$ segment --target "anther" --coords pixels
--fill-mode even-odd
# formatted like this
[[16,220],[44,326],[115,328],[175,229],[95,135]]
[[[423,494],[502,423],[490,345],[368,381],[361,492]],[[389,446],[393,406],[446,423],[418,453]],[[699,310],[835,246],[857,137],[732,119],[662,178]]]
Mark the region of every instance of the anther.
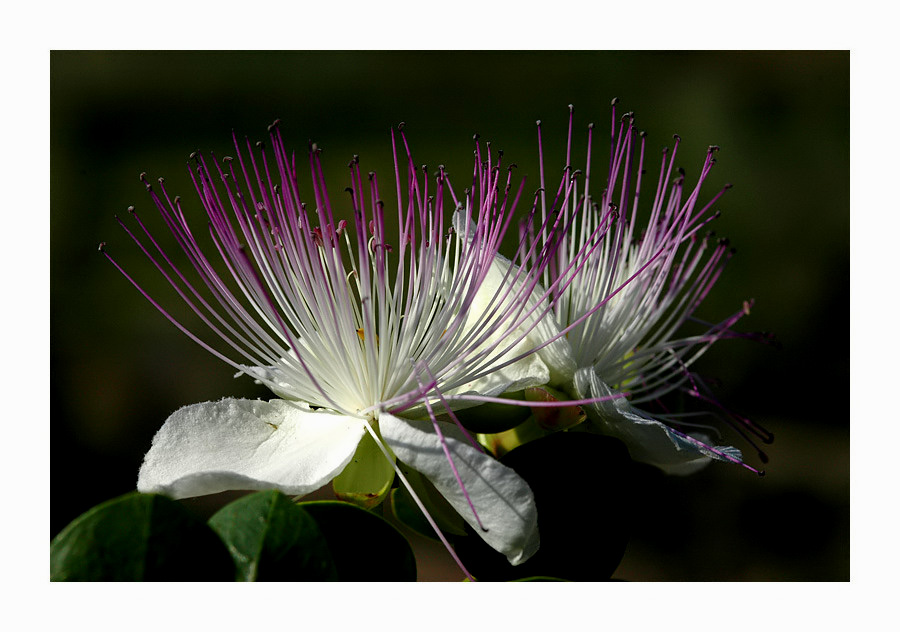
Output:
[[611,101],[611,106],[614,106],[619,102],[619,98],[618,97],[614,97]]
[[571,114],[574,110],[574,105],[572,104],[568,104],[568,108]]
[[588,129],[591,130],[594,128],[594,124],[593,122],[588,124]]
[[134,214],[135,212],[135,207],[132,205],[127,207],[127,212],[131,213],[129,214]]
[[141,172],[139,175],[139,180],[144,183],[146,184],[146,180],[147,176],[146,172]]
[[401,121],[398,125],[397,127],[399,131],[402,131],[404,128],[406,124],[405,122]]
[[280,124],[280,119],[274,119],[276,120],[267,127],[267,131],[270,132]]
[[645,131],[643,130],[639,132],[639,136],[642,138],[646,138],[648,135],[649,134]]
[[255,144],[256,147],[260,149],[264,149],[265,145],[263,141],[257,141]]
[[368,171],[368,176],[369,180],[373,180],[375,176],[376,175],[374,171],[370,171],[369,173]]
[[536,119],[536,124],[539,128],[540,127],[542,122],[539,118],[537,121]]
[[727,190],[733,187],[733,184],[731,183],[726,183],[723,188]]
[[711,145],[708,147],[708,151],[711,152],[719,151],[720,149],[720,147],[716,145]]
[[476,133],[473,136],[473,140],[476,141],[480,138],[480,134]]
[[189,160],[192,160],[196,158],[199,152],[200,151],[193,151],[189,156]]
[[629,119],[633,119],[634,117],[634,113],[633,111],[629,111],[624,114],[621,118],[621,122],[624,122]]
[[678,142],[682,141],[681,140],[681,137],[677,134],[673,134],[673,138]]
[[100,242],[99,246],[98,247],[98,252],[104,252],[104,248],[106,247],[106,242]]

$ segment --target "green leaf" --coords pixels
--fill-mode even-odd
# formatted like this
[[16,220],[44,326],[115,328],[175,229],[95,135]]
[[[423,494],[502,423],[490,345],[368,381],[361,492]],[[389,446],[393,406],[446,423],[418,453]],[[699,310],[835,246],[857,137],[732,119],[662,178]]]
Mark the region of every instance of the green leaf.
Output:
[[394,526],[375,514],[345,502],[335,501],[311,501],[298,504],[314,518],[327,542],[340,581],[415,581],[417,576],[414,554],[407,540]]
[[534,493],[541,541],[539,550],[529,560],[515,567],[509,565],[505,557],[489,548],[475,533],[454,540],[455,550],[471,573],[479,580],[502,581],[532,577],[551,577],[574,581],[601,581],[609,579],[622,559],[632,526],[634,510],[640,496],[633,463],[624,444],[615,438],[575,431],[558,432],[515,448],[500,459],[502,463],[514,469],[529,485]]
[[[442,532],[454,535],[462,535],[466,533],[464,520],[437,490],[431,482],[417,471],[400,466],[408,482]],[[391,491],[390,500],[390,507],[395,518],[418,533],[426,537],[437,539],[434,529],[427,520],[405,485],[401,485]]]
[[[487,434],[499,433],[513,428],[520,424],[531,415],[532,410],[528,406],[509,405],[490,402],[456,411],[455,416],[466,429],[476,433]],[[500,398],[523,401],[526,395],[521,391],[500,394]]]
[[51,581],[231,581],[234,576],[234,565],[223,543],[212,529],[180,504],[163,496],[133,492],[98,505],[71,522],[50,544]]
[[303,509],[278,490],[269,490],[248,495],[225,506],[209,519],[209,524],[226,544],[235,562],[237,581],[336,581],[337,573],[325,540],[315,520]]

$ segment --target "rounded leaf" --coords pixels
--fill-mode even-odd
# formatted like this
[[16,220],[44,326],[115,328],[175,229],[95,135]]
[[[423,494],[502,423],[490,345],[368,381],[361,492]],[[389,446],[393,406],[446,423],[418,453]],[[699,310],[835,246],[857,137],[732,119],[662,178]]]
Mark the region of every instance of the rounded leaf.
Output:
[[304,510],[279,491],[271,490],[248,495],[228,504],[210,518],[209,523],[226,544],[235,562],[237,581],[333,581],[337,579],[337,573],[326,543],[315,520]]
[[[466,429],[477,433],[492,434],[509,430],[517,426],[527,419],[531,415],[531,410],[528,406],[509,405],[490,402],[477,406],[460,410],[455,413],[457,418]],[[515,400],[523,400],[525,395],[523,391],[500,395],[501,398]]]
[[468,535],[455,541],[457,552],[471,573],[479,580],[509,580],[530,577],[549,577],[578,581],[599,581],[609,579],[621,561],[631,528],[632,508],[635,498],[633,463],[624,444],[617,439],[583,432],[559,432],[518,447],[499,459],[527,481],[534,494],[541,540],[540,548],[531,559],[516,567],[509,566],[502,557],[483,545],[478,537]]
[[417,574],[414,554],[406,538],[393,526],[382,518],[371,512],[342,501],[311,501],[298,504],[315,519],[326,541],[340,581],[416,581]]
[[157,494],[130,493],[96,506],[74,520],[51,542],[51,581],[231,581],[234,577],[234,565],[226,548],[213,530],[179,503]]

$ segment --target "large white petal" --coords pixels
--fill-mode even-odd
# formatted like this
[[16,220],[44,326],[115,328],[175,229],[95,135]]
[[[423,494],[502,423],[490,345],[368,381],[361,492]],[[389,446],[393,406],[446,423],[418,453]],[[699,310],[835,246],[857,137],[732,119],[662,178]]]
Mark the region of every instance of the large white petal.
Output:
[[[501,254],[495,254],[485,278],[477,291],[469,311],[466,327],[474,326],[486,313],[496,309],[500,311],[516,303],[525,304],[514,320],[510,320],[485,343],[495,347],[517,338],[525,331],[530,329],[529,333],[514,347],[505,353],[497,365],[536,347],[559,333],[552,310],[543,315],[543,309],[538,309],[528,316],[514,332],[506,333],[508,326],[519,320],[537,305],[545,290],[538,283],[526,296],[525,273],[520,274],[511,291],[507,291],[508,286],[513,283],[519,268]],[[503,384],[505,391],[514,391],[547,384],[570,384],[575,370],[575,362],[567,341],[563,336],[540,350],[467,385],[464,390],[484,393]],[[464,239],[466,226],[464,213],[457,211],[453,219],[455,229],[460,239]],[[468,239],[470,243],[474,240],[475,224],[472,220]]]
[[453,424],[441,423],[440,427],[452,455],[455,466],[486,531],[482,531],[455,477],[431,421],[401,419],[386,413],[381,413],[379,420],[381,435],[399,459],[428,478],[435,487],[487,543],[498,551],[506,555],[511,564],[517,565],[525,561],[537,551],[539,544],[536,509],[532,492],[527,483],[511,469],[472,447]]
[[274,394],[283,399],[295,401],[299,399],[294,387],[284,370],[279,366],[261,366],[239,365],[243,370],[235,375],[236,378],[245,374],[253,378],[256,383],[267,386]]
[[[537,353],[533,353],[511,364],[496,370],[481,378],[465,385],[465,390],[477,392],[498,394],[507,390],[515,391],[534,386],[546,384],[550,377],[548,369]],[[477,291],[467,317],[465,328],[478,326],[487,314],[496,310],[498,314],[511,306],[514,301],[521,300],[520,293],[514,290],[504,297],[506,286],[512,279],[512,275],[505,277],[510,264],[498,255],[492,263],[482,283]],[[490,335],[482,347],[493,348],[504,348],[513,340],[521,335],[524,329],[518,328],[511,333],[507,333],[508,327],[515,322],[510,318],[501,324],[498,330]],[[494,364],[500,364],[528,351],[535,346],[535,339],[529,334],[500,357]]]
[[320,410],[313,411],[306,404],[275,399],[268,402],[258,400],[225,399],[183,407],[172,414],[155,436],[139,472],[137,491],[162,493],[177,499],[231,490],[259,490],[276,488],[290,495],[306,494],[322,486],[339,473],[351,459],[365,430],[362,420]]
[[[524,275],[520,275],[514,289],[507,298],[505,304],[509,304],[513,300],[525,302],[524,314],[537,307],[519,328],[519,333],[535,325],[519,346],[517,353],[533,348],[556,337],[554,341],[538,350],[531,358],[540,359],[548,374],[547,380],[539,383],[523,384],[520,388],[547,384],[548,380],[553,384],[571,384],[576,366],[574,358],[567,340],[564,336],[557,337],[560,331],[552,310],[544,312],[548,305],[546,298],[540,307],[539,300],[546,290],[538,283],[524,298],[525,287],[523,279]],[[476,296],[473,312],[484,311],[500,285],[511,283],[518,269],[511,261],[498,254],[494,258],[488,273]],[[518,361],[525,362],[528,358]]]
[[[662,422],[643,416],[624,396],[586,406],[603,431],[622,440],[627,446],[632,459],[655,466],[670,474],[685,475],[693,473],[703,468],[713,459],[729,462],[740,461],[742,457],[738,449],[727,446],[717,446],[714,451],[707,446],[709,439],[699,435],[686,438]],[[600,379],[592,368],[578,369],[575,376],[575,387],[581,397],[606,397],[617,394]]]

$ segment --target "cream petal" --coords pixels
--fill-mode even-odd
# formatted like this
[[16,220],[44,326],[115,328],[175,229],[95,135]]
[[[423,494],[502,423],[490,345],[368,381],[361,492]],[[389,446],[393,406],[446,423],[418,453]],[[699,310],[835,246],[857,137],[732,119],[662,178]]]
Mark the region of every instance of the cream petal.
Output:
[[473,448],[454,425],[441,422],[440,427],[451,453],[458,473],[486,531],[481,529],[456,479],[431,421],[401,419],[383,412],[379,418],[380,433],[398,459],[425,476],[456,510],[491,547],[506,555],[511,564],[517,565],[525,561],[537,551],[539,544],[536,509],[532,492],[527,483],[512,470],[491,457]]
[[192,497],[230,490],[259,490],[276,488],[290,495],[302,495],[319,488],[337,475],[351,459],[366,429],[362,420],[321,410],[312,410],[306,404],[275,399],[268,402],[258,400],[225,399],[183,407],[172,414],[157,433],[140,469],[137,491],[161,493],[176,498]]
[[233,377],[238,377],[245,374],[253,378],[255,382],[264,385],[270,389],[274,394],[283,399],[297,401],[298,397],[295,390],[283,369],[278,366],[261,366],[239,365],[242,370]]
[[[626,444],[632,459],[658,467],[668,474],[685,475],[693,473],[703,468],[712,460],[739,462],[742,457],[740,450],[729,446],[716,446],[715,451],[710,448],[708,438],[704,436],[689,437],[676,432],[664,423],[644,416],[628,402],[625,396],[588,405],[586,407],[605,433],[618,438]],[[592,367],[577,370],[575,377],[575,387],[581,397],[606,397],[617,393],[599,379]]]
[[[560,337],[540,350],[465,386],[464,390],[484,393],[503,384],[502,392],[521,390],[525,388],[548,384],[570,384],[575,370],[575,361],[565,337]],[[477,291],[470,309],[467,326],[473,325],[487,312],[494,309],[499,305],[506,307],[515,302],[521,301],[525,283],[521,274],[512,291],[507,292],[504,286],[513,282],[518,270],[511,261],[496,253],[483,281]],[[528,334],[516,345],[505,353],[496,365],[517,356],[555,337],[559,332],[552,309],[542,316],[543,310],[536,310],[514,332],[503,335],[503,330],[490,337],[486,344],[496,347],[508,340],[517,338],[526,330],[531,328]],[[525,298],[525,306],[516,320],[534,308],[545,291],[538,283]],[[454,227],[460,239],[465,239],[467,216],[458,210],[453,217]],[[469,226],[468,239],[470,243],[474,240],[475,224],[473,220]]]
[[[552,310],[541,316],[545,309],[537,309],[519,328],[520,332],[534,326],[520,344],[506,357],[512,357],[526,350],[536,347],[549,340],[557,338],[532,355],[503,370],[507,371],[533,358],[532,362],[539,363],[546,375],[542,373],[539,378],[544,380],[527,383],[522,379],[514,390],[551,383],[560,385],[571,384],[576,366],[575,360],[568,342],[564,336],[557,337],[560,331]],[[496,255],[482,285],[479,289],[473,309],[474,314],[486,311],[489,302],[504,282],[510,283],[517,273],[513,263],[501,255]],[[538,305],[538,300],[546,290],[538,283],[525,299],[526,307],[523,313],[527,313]],[[520,277],[515,290],[509,294],[505,301],[520,300],[524,284]]]

